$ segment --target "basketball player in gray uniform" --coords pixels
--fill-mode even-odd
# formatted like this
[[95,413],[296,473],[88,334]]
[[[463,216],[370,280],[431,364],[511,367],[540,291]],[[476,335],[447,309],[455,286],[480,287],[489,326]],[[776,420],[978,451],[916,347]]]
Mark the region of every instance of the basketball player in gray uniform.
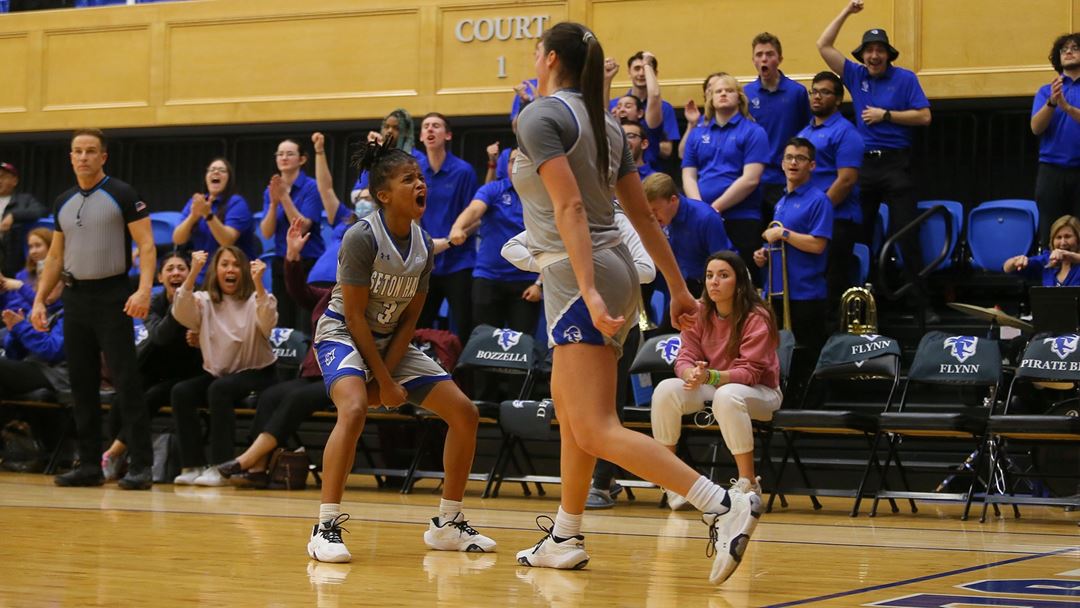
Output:
[[492,552],[496,543],[469,526],[462,513],[462,500],[475,450],[478,413],[474,404],[461,392],[442,368],[410,343],[424,303],[433,264],[433,241],[417,222],[424,213],[427,189],[417,160],[388,143],[371,142],[360,152],[360,169],[369,171],[369,189],[380,207],[346,231],[339,251],[337,281],[326,310],[315,329],[315,348],[327,390],[337,409],[338,418],[324,450],[324,468],[319,519],[313,528],[307,548],[310,557],[321,562],[349,562],[352,556],[341,539],[342,523],[350,517],[341,511],[340,503],[370,403],[396,407],[407,401],[433,411],[449,424],[444,455],[445,483],[437,517],[433,517],[423,540],[435,550]]
[[711,535],[706,555],[715,557],[710,580],[721,584],[737,568],[762,509],[760,497],[751,492],[728,491],[693,470],[655,440],[622,426],[615,413],[616,367],[624,339],[637,316],[638,282],[633,263],[614,223],[613,197],[617,198],[672,291],[671,321],[677,329],[695,324],[697,304],[688,291],[666,239],[648,209],[641,183],[619,124],[605,110],[603,83],[604,51],[593,33],[580,24],[563,22],[546,31],[538,44],[535,63],[541,96],[519,115],[518,138],[521,149],[511,173],[514,185],[522,199],[529,247],[542,270],[549,340],[554,347],[552,393],[560,426],[562,495],[558,514],[549,526],[539,525],[546,534],[535,546],[517,553],[518,562],[525,566],[577,569],[588,563],[581,523],[596,457],[606,459],[639,476],[686,496],[702,513]]

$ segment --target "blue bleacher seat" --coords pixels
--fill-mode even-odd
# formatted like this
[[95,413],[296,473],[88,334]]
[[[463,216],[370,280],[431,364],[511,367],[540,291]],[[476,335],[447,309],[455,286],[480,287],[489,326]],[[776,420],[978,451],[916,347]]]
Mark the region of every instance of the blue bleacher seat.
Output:
[[1038,225],[1037,212],[1025,203],[1030,201],[999,200],[982,203],[969,213],[967,233],[974,267],[994,272],[1001,272],[1005,260],[1016,255],[1024,255],[1030,252],[1034,244]]
[[155,245],[160,246],[167,246],[173,244],[173,231],[176,225],[165,219],[150,217]]
[[271,268],[273,253],[264,253],[258,257],[267,265],[267,268],[263,274],[263,280],[264,286],[267,291],[272,292],[272,273]]
[[662,321],[665,317],[666,313],[665,306],[666,298],[664,293],[658,289],[653,292],[649,305],[650,312],[652,313],[654,322],[663,325]]
[[[939,214],[935,214],[926,221],[920,228],[919,238],[922,257],[924,264],[931,262],[940,254],[945,238],[945,219]],[[917,206],[920,213],[939,205],[944,205],[952,219],[951,224],[951,245],[948,252],[948,256],[937,269],[942,270],[952,266],[952,256],[960,236],[964,213],[963,206],[960,202],[944,200],[929,200],[919,202]]]
[[865,285],[869,274],[870,262],[870,251],[868,246],[862,243],[855,243],[852,254],[856,259],[857,264],[852,267],[851,283],[856,286],[861,286]]
[[875,258],[879,254],[889,232],[890,224],[890,218],[889,209],[887,205],[883,203],[879,205],[878,214],[875,220],[875,226],[872,238],[872,245],[871,252]]
[[37,220],[32,224],[29,227],[28,231],[37,228],[46,228],[50,230],[55,230],[55,221],[53,215],[48,215],[50,216],[43,217]]
[[[1040,213],[1036,201],[1028,199],[997,199],[982,203],[982,205],[990,205],[998,207],[1013,207],[1026,210],[1031,214],[1034,230],[1038,231],[1040,219]],[[1051,222],[1058,218],[1050,218]]]

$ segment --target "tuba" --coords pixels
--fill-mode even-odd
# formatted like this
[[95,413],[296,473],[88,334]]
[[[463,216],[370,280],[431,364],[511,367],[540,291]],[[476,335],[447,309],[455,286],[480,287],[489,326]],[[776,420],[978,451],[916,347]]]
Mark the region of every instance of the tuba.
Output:
[[[783,315],[783,327],[788,330],[792,329],[786,258],[786,243],[781,240],[776,243],[768,244],[767,249],[769,257],[767,284],[768,299],[770,299],[778,295],[782,297]],[[775,258],[773,254],[779,252],[781,279],[782,287],[779,293],[773,291],[774,284],[774,262]],[[783,229],[783,224],[778,221],[772,221],[767,228],[779,227]]]
[[840,317],[843,330],[848,333],[857,335],[868,334],[873,334],[877,332],[877,317],[876,302],[871,291],[871,286],[868,282],[864,287],[851,287],[843,293],[840,305]]

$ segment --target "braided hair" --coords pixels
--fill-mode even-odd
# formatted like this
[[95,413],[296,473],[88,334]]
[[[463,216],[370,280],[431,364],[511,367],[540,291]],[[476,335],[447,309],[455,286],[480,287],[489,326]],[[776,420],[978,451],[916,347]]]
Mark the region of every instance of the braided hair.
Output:
[[386,138],[385,142],[371,141],[365,142],[359,146],[352,159],[353,165],[361,171],[367,171],[369,175],[369,190],[377,204],[382,205],[377,196],[378,192],[386,190],[390,179],[395,175],[402,166],[409,164],[417,164],[416,159],[410,154],[399,148],[394,138]]

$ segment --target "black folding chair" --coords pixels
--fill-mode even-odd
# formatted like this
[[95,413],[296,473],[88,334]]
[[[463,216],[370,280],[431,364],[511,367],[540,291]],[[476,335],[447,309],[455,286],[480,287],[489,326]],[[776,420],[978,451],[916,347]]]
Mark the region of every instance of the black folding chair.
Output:
[[[771,494],[767,507],[770,512],[778,492],[808,495],[815,510],[820,509],[819,496],[853,497],[854,501],[850,515],[854,518],[858,513],[870,473],[873,468],[884,480],[884,472],[875,454],[879,438],[876,413],[887,410],[899,384],[901,351],[899,343],[893,338],[871,334],[834,334],[825,344],[801,401],[801,409],[781,409],[774,414],[772,424],[774,431],[782,433],[786,441],[786,448],[778,470],[776,486]],[[799,440],[806,437],[852,437],[864,438],[869,455],[857,487],[849,489],[821,489],[811,482],[808,470],[798,446]],[[887,393],[876,412],[854,409],[850,403],[833,399],[827,390],[841,384],[848,388],[855,383],[865,384],[864,391],[876,385],[887,385]],[[789,461],[793,463],[803,482],[804,487],[791,487],[783,485],[783,477]],[[817,398],[811,403],[810,396],[823,393],[820,404]],[[895,502],[891,501],[893,510],[898,510]],[[842,465],[838,462],[825,464]]]
[[[932,330],[921,339],[902,394],[897,411],[885,411],[879,418],[879,432],[888,435],[888,453],[885,460],[886,475],[893,462],[897,463],[902,478],[906,477],[897,455],[905,438],[918,438],[924,441],[945,440],[954,446],[959,440],[971,443],[970,467],[966,463],[957,467],[955,477],[966,476],[971,480],[963,492],[915,492],[908,489],[896,491],[880,486],[876,493],[870,515],[874,517],[880,498],[905,498],[912,500],[956,501],[964,503],[963,519],[967,519],[975,488],[979,481],[979,466],[984,455],[987,421],[1001,381],[1001,356],[997,341],[971,336],[958,336]],[[940,395],[943,388],[950,386],[976,389],[947,402],[914,405],[911,398],[922,388]]]
[[[1080,392],[1080,338],[1075,333],[1061,336],[1038,336],[1029,343],[1009,387],[1002,414],[989,417],[989,481],[980,521],[985,521],[988,505],[1012,504],[1015,517],[1019,517],[1018,504],[1026,504],[1080,508],[1080,397],[1075,396],[1053,404],[1041,415],[1009,414],[1017,383],[1069,382],[1068,391],[1074,395]],[[1054,496],[1017,495],[1016,490],[1019,480],[1039,479]],[[1008,455],[1008,448],[1025,448],[1030,458],[1027,468],[1021,470]]]

